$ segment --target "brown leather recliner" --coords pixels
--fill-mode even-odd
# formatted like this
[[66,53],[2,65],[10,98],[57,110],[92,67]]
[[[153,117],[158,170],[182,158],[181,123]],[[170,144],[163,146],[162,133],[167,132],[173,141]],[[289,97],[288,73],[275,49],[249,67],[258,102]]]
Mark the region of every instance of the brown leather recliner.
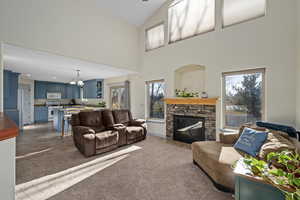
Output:
[[73,137],[75,145],[81,153],[88,157],[94,155],[98,153],[103,153],[117,148],[118,146],[119,136],[118,131],[110,128],[104,122],[103,115],[103,111],[92,111],[90,112],[81,112],[78,114],[73,114],[71,123],[72,125]]
[[127,144],[131,144],[145,139],[147,134],[147,126],[145,122],[145,120],[137,119],[133,119],[132,116],[131,112],[128,110],[113,110],[112,113],[113,113],[114,121],[114,128],[119,129],[119,133],[121,132],[125,133],[126,137]]
[[140,141],[146,138],[147,128],[145,120],[133,120],[130,110],[117,110],[113,111],[109,110],[102,110],[100,111],[81,112],[78,114],[73,114],[71,122],[72,125],[73,137],[75,145],[79,150],[82,153],[87,157],[92,156],[98,153],[103,153],[108,151],[113,150],[120,146]]

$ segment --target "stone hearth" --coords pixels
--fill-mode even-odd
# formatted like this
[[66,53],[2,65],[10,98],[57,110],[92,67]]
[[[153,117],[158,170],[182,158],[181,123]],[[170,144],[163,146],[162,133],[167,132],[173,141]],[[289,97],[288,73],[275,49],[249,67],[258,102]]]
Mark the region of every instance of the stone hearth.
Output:
[[167,103],[167,111],[166,128],[166,132],[167,138],[173,139],[174,129],[174,115],[190,116],[195,117],[201,117],[205,118],[205,130],[206,140],[216,140],[216,105],[212,105],[190,104],[173,104]]

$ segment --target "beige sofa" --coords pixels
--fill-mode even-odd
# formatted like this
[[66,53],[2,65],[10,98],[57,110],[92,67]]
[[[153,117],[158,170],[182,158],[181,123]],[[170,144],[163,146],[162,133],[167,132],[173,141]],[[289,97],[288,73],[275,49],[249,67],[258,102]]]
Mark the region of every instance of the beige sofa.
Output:
[[192,144],[193,159],[194,163],[200,167],[210,178],[216,187],[221,190],[227,192],[234,192],[234,176],[232,164],[243,156],[233,148],[233,144],[235,143],[238,138],[238,133],[230,134],[225,134],[220,133],[220,142],[210,141],[200,142],[196,142]]
[[212,141],[196,142],[192,144],[193,159],[194,163],[200,167],[210,178],[214,184],[217,188],[223,191],[230,192],[234,192],[235,184],[235,176],[233,172],[232,165],[244,155],[234,149],[233,146],[238,139],[244,128],[247,127],[253,128],[258,130],[279,131],[285,135],[296,149],[295,149],[298,153],[300,149],[299,137],[300,132],[297,132],[294,128],[286,126],[269,123],[261,122],[257,122],[258,126],[256,125],[246,124],[240,127],[239,132],[232,134],[220,134],[220,142]]

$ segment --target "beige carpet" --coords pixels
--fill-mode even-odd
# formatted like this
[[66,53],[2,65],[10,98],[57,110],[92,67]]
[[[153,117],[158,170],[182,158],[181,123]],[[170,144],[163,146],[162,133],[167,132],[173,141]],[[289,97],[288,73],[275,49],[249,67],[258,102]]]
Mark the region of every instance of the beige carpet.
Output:
[[[95,165],[92,170],[96,170],[92,173],[89,168],[84,169],[91,174],[83,179],[78,176],[82,174],[70,169],[83,168],[79,166],[85,166],[89,167],[88,163],[92,162],[96,162],[106,156],[113,155],[130,147],[128,146],[106,154],[96,156],[88,159],[82,156],[75,148],[71,137],[67,137],[62,140],[52,129],[50,125],[42,125],[38,126],[33,126],[27,129],[17,138],[16,183],[20,186],[36,185],[30,183],[39,183],[40,180],[47,180],[47,178],[59,174],[63,174],[67,171],[74,178],[69,180],[66,177],[62,183],[65,189],[58,193],[51,193],[48,199],[55,200],[233,200],[230,194],[220,192],[215,189],[209,179],[192,162],[192,158],[191,151],[188,146],[151,136],[144,141],[133,145],[142,148],[128,153],[126,155],[117,160],[112,160],[112,164],[104,163],[106,167],[100,170],[95,169]],[[81,181],[72,182],[76,178]]]

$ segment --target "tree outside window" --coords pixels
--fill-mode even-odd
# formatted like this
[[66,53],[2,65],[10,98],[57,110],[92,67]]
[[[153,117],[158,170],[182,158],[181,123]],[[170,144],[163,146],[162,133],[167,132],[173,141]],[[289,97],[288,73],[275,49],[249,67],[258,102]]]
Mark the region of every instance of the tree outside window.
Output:
[[238,127],[245,123],[254,123],[263,119],[264,103],[264,72],[263,68],[258,70],[254,70],[234,73],[225,73],[223,76],[223,83],[225,87],[223,96],[224,114],[224,127]]
[[147,82],[148,98],[148,117],[152,119],[164,119],[164,98],[165,94],[164,89],[165,89],[165,85],[163,80],[159,80],[161,81],[153,81]]
[[124,109],[126,108],[125,101],[125,87],[121,86],[119,87],[112,87],[110,88],[111,104],[111,108],[114,109]]

